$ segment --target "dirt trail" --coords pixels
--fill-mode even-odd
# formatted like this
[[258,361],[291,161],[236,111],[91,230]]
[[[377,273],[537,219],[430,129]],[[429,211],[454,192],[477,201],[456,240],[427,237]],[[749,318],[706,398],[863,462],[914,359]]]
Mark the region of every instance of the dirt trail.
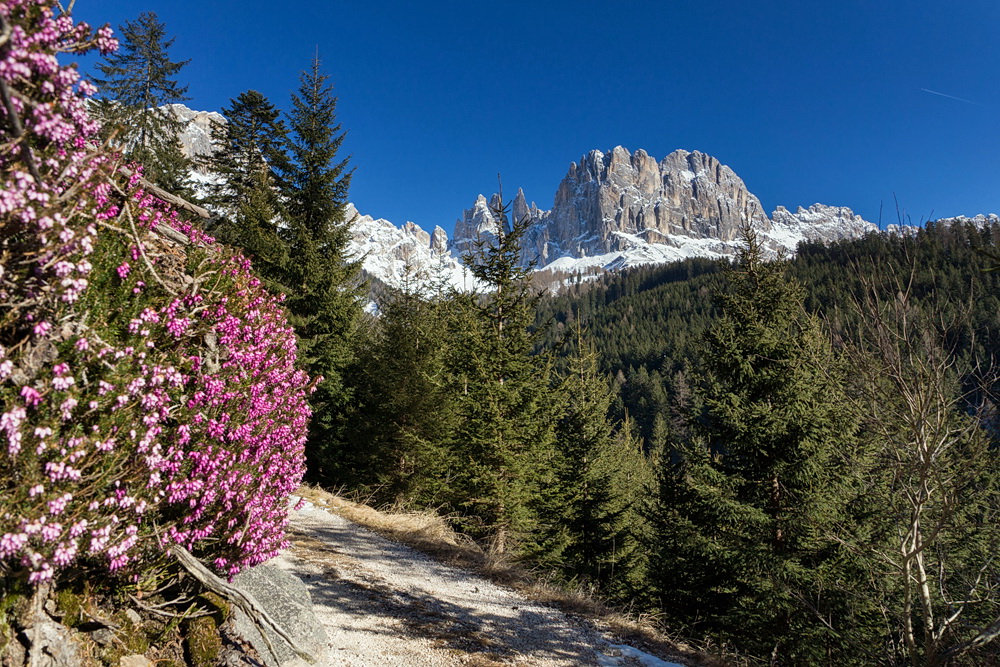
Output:
[[321,666],[388,667],[529,665],[543,667],[616,666],[681,667],[609,640],[585,622],[530,600],[465,571],[447,566],[407,547],[392,542],[308,502],[302,509],[292,513],[290,529],[293,547],[272,562],[301,578],[309,586],[315,610],[329,636],[329,651]]

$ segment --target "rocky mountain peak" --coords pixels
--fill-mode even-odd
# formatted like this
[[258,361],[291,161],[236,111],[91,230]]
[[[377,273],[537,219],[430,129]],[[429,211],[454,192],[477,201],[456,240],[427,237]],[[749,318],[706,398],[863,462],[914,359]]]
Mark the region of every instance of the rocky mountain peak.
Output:
[[[219,113],[215,112],[195,111],[182,104],[172,104],[164,106],[184,125],[178,137],[182,152],[189,159],[206,156],[212,153],[214,146],[211,136],[213,127],[224,125],[227,120]],[[195,166],[199,171],[203,172],[205,167]]]
[[[528,219],[530,223],[524,239],[522,260],[525,266],[570,271],[612,270],[640,264],[667,262],[692,257],[727,257],[736,254],[742,225],[749,222],[761,235],[768,249],[794,251],[800,240],[829,242],[860,237],[879,229],[848,208],[816,204],[793,211],[779,205],[769,218],[737,173],[714,157],[699,151],[676,150],[658,161],[642,149],[632,152],[618,145],[610,151],[591,150],[570,165],[555,194],[552,210],[542,210],[519,189],[509,205],[512,220]],[[430,235],[411,221],[398,228],[388,221],[358,214],[352,206],[348,215],[358,215],[352,227],[351,253],[364,261],[365,270],[394,285],[413,268],[447,274],[452,285],[468,285],[468,278],[457,258],[474,249],[476,241],[494,235],[500,223],[491,209],[499,200],[480,194],[456,222],[453,241],[439,225]],[[211,127],[226,120],[218,113],[194,111],[182,105],[170,105],[171,110],[186,126],[178,137],[187,156],[200,156],[211,152]],[[937,224],[987,224],[1000,221],[996,215],[942,219]],[[916,228],[889,225],[887,233],[911,234]],[[214,174],[191,174],[196,183],[214,180]]]

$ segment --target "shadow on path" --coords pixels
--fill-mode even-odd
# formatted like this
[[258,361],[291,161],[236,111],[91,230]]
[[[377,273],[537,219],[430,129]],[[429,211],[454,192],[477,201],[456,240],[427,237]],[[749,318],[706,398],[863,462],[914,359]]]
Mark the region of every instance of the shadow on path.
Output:
[[[469,599],[467,603],[440,599],[433,590],[396,590],[371,568],[364,555],[376,552],[381,559],[392,563],[388,568],[405,571],[427,582],[426,589],[432,589],[435,579],[454,589],[447,596],[455,599],[455,589],[469,591],[472,598],[478,592],[476,576],[438,563],[407,547],[393,543],[354,525],[337,525],[330,521],[307,521],[308,525],[293,528],[293,541],[299,544],[290,554],[291,572],[302,579],[310,589],[314,605],[330,607],[359,620],[354,630],[397,637],[401,627],[411,636],[430,640],[436,648],[452,649],[466,653],[481,653],[495,659],[527,658],[555,660],[571,665],[598,665],[590,637],[568,617],[559,612],[528,601],[519,601],[507,594],[498,599]],[[491,612],[483,608],[498,605],[511,605],[501,612]]]

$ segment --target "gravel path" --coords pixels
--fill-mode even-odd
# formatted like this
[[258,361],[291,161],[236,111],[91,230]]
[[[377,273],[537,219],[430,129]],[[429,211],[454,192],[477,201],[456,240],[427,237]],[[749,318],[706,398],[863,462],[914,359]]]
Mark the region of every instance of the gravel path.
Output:
[[324,625],[330,641],[328,654],[318,667],[405,667],[530,665],[543,667],[616,666],[679,667],[627,646],[617,645],[581,621],[529,600],[467,572],[440,563],[405,546],[401,546],[308,502],[303,509],[293,512],[290,527],[294,546],[273,562],[301,578],[310,589],[315,611]]

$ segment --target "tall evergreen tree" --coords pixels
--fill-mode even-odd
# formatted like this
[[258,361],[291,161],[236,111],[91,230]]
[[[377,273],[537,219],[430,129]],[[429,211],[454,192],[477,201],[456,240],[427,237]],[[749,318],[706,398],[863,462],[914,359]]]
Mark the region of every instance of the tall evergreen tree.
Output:
[[239,247],[253,260],[255,269],[265,280],[273,291],[292,291],[283,281],[289,253],[287,242],[279,232],[279,222],[283,207],[279,191],[280,175],[289,172],[290,165],[286,153],[288,132],[275,107],[259,92],[251,90],[242,93],[222,111],[227,123],[213,126],[212,135],[215,150],[204,161],[205,166],[221,178],[210,187],[209,203],[222,212],[224,218],[210,231],[220,240]]
[[189,61],[172,61],[168,52],[176,38],[166,38],[166,28],[154,12],[142,12],[137,19],[120,26],[121,44],[119,50],[107,55],[105,61],[96,66],[104,78],[94,78],[100,92],[95,114],[102,120],[104,137],[114,136],[113,144],[119,148],[126,159],[143,164],[145,177],[170,191],[183,193],[187,188],[189,161],[183,156],[177,137],[184,124],[165,105],[187,101],[187,86],[181,86],[175,77]]
[[288,117],[290,132],[290,164],[281,182],[286,206],[286,225],[282,232],[289,249],[290,260],[283,280],[291,289],[286,302],[302,342],[302,352],[312,371],[325,377],[312,399],[313,411],[309,439],[310,475],[322,479],[331,449],[337,445],[349,396],[343,373],[352,356],[351,334],[361,310],[359,277],[361,264],[345,256],[351,221],[346,217],[347,198],[352,171],[347,168],[348,160],[337,157],[345,135],[336,119],[336,97],[317,55],[308,71],[301,72],[298,94],[292,94],[292,110]]
[[640,508],[652,489],[652,473],[627,419],[616,434],[609,415],[612,399],[609,379],[598,371],[596,350],[577,324],[575,354],[569,359],[569,373],[560,386],[564,408],[556,430],[560,464],[555,489],[559,520],[556,536],[560,569],[569,577],[590,583],[606,594],[621,595],[630,591],[639,579],[637,551],[643,523]]
[[354,394],[343,443],[331,457],[331,481],[364,491],[377,503],[389,503],[399,506],[439,507],[448,497],[450,473],[455,467],[452,457],[452,435],[454,431],[454,396],[449,388],[447,364],[451,303],[441,294],[424,294],[408,283],[399,292],[391,291],[379,299],[379,316],[372,324],[370,332],[358,347],[357,361],[349,368]]
[[658,586],[664,611],[701,632],[730,641],[748,653],[796,663],[827,661],[838,643],[837,633],[820,621],[840,601],[822,585],[828,570],[835,568],[841,553],[825,534],[843,517],[852,494],[849,472],[838,465],[838,457],[852,446],[858,421],[845,398],[830,344],[816,320],[805,315],[802,309],[803,289],[785,277],[783,263],[764,261],[761,244],[752,230],[747,229],[737,265],[729,274],[730,290],[719,297],[723,316],[707,333],[698,393],[705,410],[692,426],[693,440],[679,445],[675,458],[668,460],[661,486]]
[[472,253],[463,259],[475,278],[487,288],[483,295],[462,295],[457,301],[463,312],[456,332],[457,342],[452,363],[457,382],[457,431],[459,466],[455,487],[458,507],[466,515],[468,531],[489,541],[495,551],[527,553],[538,546],[542,490],[553,481],[555,405],[549,385],[549,358],[533,353],[537,336],[531,331],[538,297],[529,286],[529,270],[520,265],[522,237],[530,220],[508,221],[506,206],[499,197],[492,206],[499,225],[494,237],[481,239]]

